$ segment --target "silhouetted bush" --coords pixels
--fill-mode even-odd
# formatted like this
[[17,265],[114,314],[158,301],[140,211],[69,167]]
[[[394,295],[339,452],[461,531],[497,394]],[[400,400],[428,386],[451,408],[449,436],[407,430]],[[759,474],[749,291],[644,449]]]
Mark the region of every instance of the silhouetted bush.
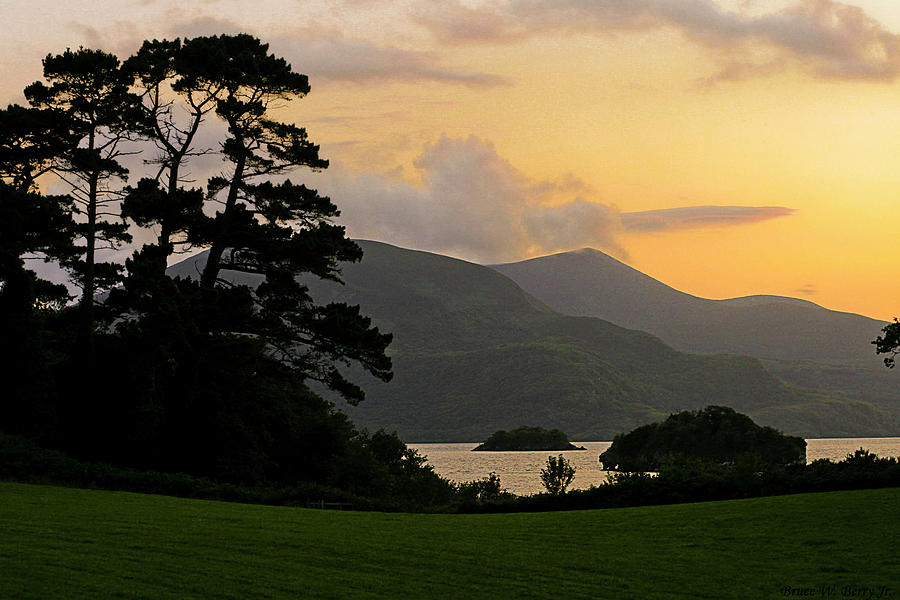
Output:
[[566,489],[573,479],[575,474],[575,469],[567,459],[561,454],[558,457],[548,456],[546,467],[541,470],[540,477],[542,484],[548,493],[556,495],[565,493]]
[[512,499],[514,495],[502,488],[500,477],[492,471],[489,475],[480,479],[457,484],[458,501],[464,505],[469,504],[478,504],[488,502],[497,502],[506,499]]
[[56,451],[44,449],[21,437],[0,434],[0,480],[171,495],[181,497],[268,504],[303,506],[317,502],[338,503],[361,510],[395,510],[391,503],[364,497],[326,486],[310,483],[302,483],[292,486],[247,486],[218,482],[181,473],[168,473],[124,469],[106,464],[81,462]]
[[474,512],[503,512],[591,509],[720,500],[802,493],[889,487],[900,487],[900,461],[896,458],[880,458],[862,448],[840,461],[818,460],[808,465],[793,464],[761,471],[753,470],[753,463],[724,465],[695,459],[664,467],[656,474],[641,472],[617,472],[609,474],[606,484],[581,490],[573,490],[561,495],[539,494],[473,506],[465,505],[465,509]]
[[[430,466],[404,465],[405,457],[393,463],[374,462],[384,468],[371,477],[377,477],[393,469],[395,473],[382,483],[392,491],[381,488],[374,489],[366,483],[353,490],[342,489],[313,482],[300,481],[290,485],[267,484],[245,485],[212,480],[187,474],[127,469],[101,463],[82,462],[56,451],[43,448],[23,437],[0,434],[0,480],[171,495],[181,497],[294,506],[338,506],[360,510],[401,511],[448,510],[458,502],[455,486],[434,473]],[[415,455],[414,462],[424,460],[413,451],[407,450],[407,457]],[[411,475],[397,473],[397,469],[411,469]],[[379,432],[382,440],[396,436]]]

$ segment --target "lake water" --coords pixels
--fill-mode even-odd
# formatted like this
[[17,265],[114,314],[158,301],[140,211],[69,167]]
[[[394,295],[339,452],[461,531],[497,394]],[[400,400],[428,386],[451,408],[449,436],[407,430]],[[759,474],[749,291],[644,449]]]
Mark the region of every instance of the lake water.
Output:
[[[560,452],[535,451],[531,452],[471,452],[478,443],[457,443],[427,444],[409,444],[427,458],[439,475],[458,482],[479,479],[494,471],[499,477],[503,488],[520,495],[541,492],[540,472],[550,454],[556,455]],[[838,461],[861,447],[883,457],[900,457],[900,438],[826,438],[822,439],[807,439],[807,462],[823,458]],[[587,450],[561,452],[577,470],[570,489],[587,488],[593,485],[600,485],[605,481],[607,472],[601,469],[598,459],[599,455],[610,446],[612,442],[572,442],[576,445],[584,446]]]

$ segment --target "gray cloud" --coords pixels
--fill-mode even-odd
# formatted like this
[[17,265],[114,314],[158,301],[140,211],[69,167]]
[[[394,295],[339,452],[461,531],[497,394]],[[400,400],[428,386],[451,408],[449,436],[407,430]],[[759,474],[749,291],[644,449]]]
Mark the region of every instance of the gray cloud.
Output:
[[382,240],[408,247],[433,251],[483,263],[517,260],[529,256],[589,246],[603,248],[622,256],[626,255],[615,239],[620,226],[617,209],[573,194],[573,190],[587,189],[586,185],[573,183],[571,178],[558,183],[530,180],[498,155],[492,145],[478,138],[452,139],[444,137],[424,151],[415,163],[424,183],[419,187],[379,174],[358,174],[338,166],[316,176],[313,183],[334,199],[343,212],[339,222],[346,225],[350,236]]
[[[258,36],[265,42],[269,43],[273,52],[284,57],[299,71],[309,75],[315,80],[348,81],[361,83],[373,81],[430,81],[476,87],[492,87],[510,84],[505,78],[493,74],[463,71],[441,68],[437,56],[431,53],[377,45],[367,41],[349,38],[338,31],[310,27],[294,29],[291,33],[274,36]],[[176,24],[172,28],[173,34],[184,37],[225,33],[255,32],[245,26],[232,21],[210,17],[205,17]]]
[[[598,32],[659,27],[665,25],[677,27],[687,36],[710,46],[738,50],[747,41],[761,41],[780,52],[783,60],[794,59],[809,67],[817,76],[852,79],[893,80],[900,71],[900,36],[890,32],[860,8],[832,0],[800,0],[790,8],[779,12],[759,15],[727,11],[710,0],[511,0],[501,5],[475,9],[448,1],[417,15],[417,19],[444,41],[455,43],[484,42],[508,42],[546,31],[564,29],[585,32]],[[733,58],[723,79],[737,72]],[[754,62],[748,55],[743,60],[751,66]]]
[[818,294],[817,286],[812,283],[807,283],[792,291],[792,293],[795,293],[808,296],[812,296]]
[[[174,20],[167,28],[163,37],[191,37],[207,35],[251,33],[270,45],[271,51],[286,58],[298,71],[311,76],[314,81],[347,81],[364,83],[376,81],[435,82],[481,88],[509,85],[509,80],[494,74],[441,68],[438,54],[380,45],[369,41],[351,38],[336,30],[313,27],[294,28],[288,34],[268,35],[244,24],[225,18],[205,16],[187,20]],[[105,49],[125,58],[138,49],[148,34],[138,23],[121,20],[100,28],[75,22],[68,23],[67,28],[79,36],[86,47]]]
[[93,49],[100,49],[115,54],[122,60],[137,50],[142,42],[142,36],[137,25],[131,21],[121,20],[107,25],[101,29],[90,25],[73,22],[67,23],[67,28],[79,36],[84,46]]
[[332,80],[347,80],[357,82],[364,82],[372,80],[430,81],[465,85],[472,87],[491,87],[509,84],[504,78],[491,74],[450,70],[438,67],[436,58],[431,54],[375,45],[365,41],[349,39],[337,34],[324,35],[306,31],[297,36],[274,38],[272,43],[284,48],[285,56],[296,57],[296,62],[313,75]]
[[621,223],[626,231],[649,232],[690,229],[703,227],[737,225],[753,223],[794,214],[796,209],[781,207],[714,206],[693,206],[677,208],[621,213]]

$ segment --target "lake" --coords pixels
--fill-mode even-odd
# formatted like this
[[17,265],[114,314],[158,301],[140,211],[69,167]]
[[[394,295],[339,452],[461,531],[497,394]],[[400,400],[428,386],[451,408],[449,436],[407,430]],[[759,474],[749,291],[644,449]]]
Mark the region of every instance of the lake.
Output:
[[[601,469],[598,459],[599,455],[610,446],[612,442],[572,442],[576,445],[586,447],[584,451],[549,452],[545,451],[513,452],[472,452],[477,443],[408,444],[426,456],[439,475],[458,482],[479,479],[494,471],[499,477],[503,488],[520,495],[541,492],[540,472],[550,454],[562,454],[576,467],[576,474],[570,489],[587,488],[593,485],[600,485],[605,481],[607,472]],[[838,461],[861,447],[880,456],[889,457],[900,457],[900,438],[835,438],[807,439],[807,462],[823,458]]]

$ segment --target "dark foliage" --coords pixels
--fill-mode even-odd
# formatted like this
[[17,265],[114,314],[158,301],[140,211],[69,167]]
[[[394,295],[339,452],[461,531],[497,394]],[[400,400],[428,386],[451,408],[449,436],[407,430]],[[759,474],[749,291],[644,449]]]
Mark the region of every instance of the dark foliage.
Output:
[[876,353],[881,354],[889,354],[884,359],[884,364],[889,368],[895,367],[895,359],[900,350],[900,319],[895,318],[894,322],[885,326],[882,331],[883,335],[878,337],[873,343],[876,347]]
[[564,494],[569,484],[570,486],[575,474],[575,469],[561,453],[558,457],[549,456],[546,465],[540,472],[540,477],[542,484],[548,493],[554,495]]
[[755,470],[759,466],[748,460],[742,460],[732,465],[723,465],[697,460],[688,461],[662,468],[657,475],[639,472],[612,473],[607,484],[557,495],[547,494],[510,498],[488,503],[463,505],[460,510],[466,512],[520,512],[611,508],[735,499],[789,494],[890,487],[900,487],[900,461],[896,458],[880,458],[860,448],[841,462],[818,460],[808,465],[798,464],[776,467],[763,471]]
[[611,447],[598,458],[606,470],[635,471],[656,471],[663,467],[696,460],[730,465],[751,459],[761,466],[785,465],[805,462],[806,441],[799,437],[786,436],[772,428],[758,426],[750,418],[727,407],[711,406],[699,411],[684,411],[670,415],[664,422],[642,426],[629,433],[615,436]]
[[[270,109],[309,93],[308,80],[251,35],[219,36],[146,42],[124,65],[113,54],[83,48],[45,57],[43,79],[24,90],[32,108],[12,106],[0,113],[0,370],[5,385],[0,404],[0,432],[25,435],[41,445],[3,454],[0,475],[190,495],[209,486],[243,498],[296,489],[316,491],[319,500],[375,498],[376,505],[410,508],[448,504],[456,490],[394,434],[360,432],[333,404],[309,390],[308,381],[320,381],[355,404],[364,398],[363,390],[342,376],[339,366],[356,364],[383,381],[391,379],[391,362],[384,352],[392,337],[379,331],[354,305],[317,305],[296,278],[302,274],[340,282],[339,262],[361,260],[362,252],[331,219],[340,214],[330,199],[282,177],[297,167],[323,169],[328,165],[301,127],[272,120]],[[24,266],[32,256],[54,261],[67,269],[81,292],[79,306],[66,306],[66,289],[40,280]],[[185,167],[192,157],[216,151],[230,168],[202,189],[184,187]],[[166,276],[169,255],[193,247],[209,247],[211,258],[198,281]],[[101,262],[97,251],[127,242],[132,228],[152,228],[158,236],[121,265]],[[196,148],[197,133],[206,118],[221,118],[228,132],[215,148]],[[127,187],[123,157],[138,154],[158,170]],[[66,196],[40,194],[36,179],[52,171],[69,188]],[[232,285],[218,275],[227,270],[258,275],[260,286]]]
[[101,463],[81,462],[56,451],[41,448],[25,438],[0,434],[0,480],[5,480],[100,489],[160,494],[182,497],[250,503],[312,507],[331,506],[361,510],[393,511],[405,508],[391,501],[355,495],[347,491],[310,482],[298,482],[290,486],[250,486],[227,483],[180,473],[128,469]]
[[[126,153],[121,144],[139,137],[146,127],[137,107],[137,97],[130,92],[131,78],[121,69],[118,57],[102,51],[81,48],[56,55],[49,54],[43,61],[43,74],[47,83],[37,81],[23,90],[32,107],[54,118],[60,128],[58,141],[54,142],[50,169],[67,184],[77,213],[82,216],[73,226],[75,234],[84,243],[60,262],[72,273],[73,282],[81,288],[81,319],[79,333],[86,358],[92,358],[91,338],[95,324],[95,295],[121,282],[122,270],[120,264],[98,261],[98,250],[116,248],[131,240],[126,223],[114,214],[114,183],[126,179],[128,171],[119,160]],[[43,128],[38,124],[33,127],[39,131]]]
[[480,479],[457,484],[458,500],[464,505],[497,502],[506,499],[512,499],[514,495],[502,488],[499,476],[492,471],[489,475]]

